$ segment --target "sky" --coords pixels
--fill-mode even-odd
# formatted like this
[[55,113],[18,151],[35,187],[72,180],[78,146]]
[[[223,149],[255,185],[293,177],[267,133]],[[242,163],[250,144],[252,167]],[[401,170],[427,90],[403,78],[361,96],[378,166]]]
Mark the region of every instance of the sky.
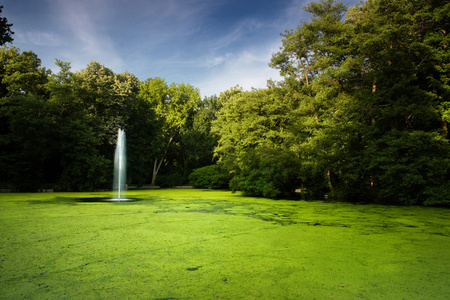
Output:
[[[190,84],[199,89],[202,97],[216,95],[237,85],[247,90],[266,87],[267,80],[281,80],[278,70],[269,67],[270,57],[281,48],[281,34],[287,29],[294,29],[303,21],[309,21],[310,15],[301,9],[312,0],[0,0],[0,4],[4,6],[1,16],[7,18],[12,27],[14,41],[12,45],[23,51],[32,50],[42,61],[42,66],[55,72],[59,71],[54,59],[70,62],[73,71],[84,69],[90,61],[96,61],[117,73],[127,71],[134,74],[142,81],[151,78],[159,77],[165,79],[167,83],[181,83]],[[350,7],[357,4],[359,0],[344,0],[343,3]]]

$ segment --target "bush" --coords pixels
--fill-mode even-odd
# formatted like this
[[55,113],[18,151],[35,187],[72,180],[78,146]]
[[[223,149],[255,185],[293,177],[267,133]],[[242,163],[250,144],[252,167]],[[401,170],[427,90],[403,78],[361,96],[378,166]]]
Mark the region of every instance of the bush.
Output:
[[189,179],[190,184],[198,188],[221,189],[227,189],[229,186],[230,176],[225,173],[227,172],[223,170],[217,165],[208,166],[196,169],[190,174]]
[[439,133],[431,133],[416,131],[411,132],[392,132],[387,135],[377,148],[378,151],[373,156],[371,162],[372,164],[371,169],[374,174],[375,189],[378,191],[378,199],[381,203],[407,205],[448,205],[450,202],[450,193],[448,192],[450,171],[449,167],[450,163],[450,146],[447,140]]
[[155,184],[161,187],[169,187],[183,185],[184,183],[184,179],[182,175],[176,173],[172,174],[157,175]]
[[299,177],[300,161],[290,153],[275,149],[261,149],[257,150],[249,151],[241,159],[242,164],[231,181],[230,186],[233,191],[242,191],[245,196],[253,196],[273,198],[288,197],[294,196],[295,189],[302,185]]

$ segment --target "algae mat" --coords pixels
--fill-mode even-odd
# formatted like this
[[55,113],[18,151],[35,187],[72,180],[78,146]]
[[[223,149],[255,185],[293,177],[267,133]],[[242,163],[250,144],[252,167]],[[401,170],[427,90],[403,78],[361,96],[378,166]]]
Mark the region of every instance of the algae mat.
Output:
[[450,294],[450,210],[435,208],[358,205],[339,203],[273,200],[243,197],[222,191],[182,190],[131,191],[127,196],[145,199],[138,202],[109,203],[79,202],[74,199],[81,197],[105,197],[101,193],[0,194],[0,299],[381,299],[448,299]]

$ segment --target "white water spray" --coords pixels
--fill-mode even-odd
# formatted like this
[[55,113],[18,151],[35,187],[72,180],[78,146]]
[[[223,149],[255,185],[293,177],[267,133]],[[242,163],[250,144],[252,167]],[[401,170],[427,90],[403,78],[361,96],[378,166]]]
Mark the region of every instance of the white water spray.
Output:
[[126,165],[127,161],[126,154],[126,136],[124,131],[119,128],[118,132],[117,143],[115,152],[114,165],[114,170],[113,193],[113,198],[110,200],[117,201],[121,201],[126,200],[125,194],[126,192]]

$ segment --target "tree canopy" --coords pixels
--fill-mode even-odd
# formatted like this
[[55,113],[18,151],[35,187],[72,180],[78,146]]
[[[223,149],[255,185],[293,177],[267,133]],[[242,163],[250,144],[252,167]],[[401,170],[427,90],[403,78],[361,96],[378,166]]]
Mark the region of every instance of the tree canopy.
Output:
[[[420,204],[449,203],[449,147],[447,131],[448,117],[448,17],[448,4],[436,1],[382,1],[370,0],[349,10],[341,3],[333,0],[325,0],[317,3],[311,3],[304,9],[312,15],[310,22],[301,22],[296,29],[286,31],[282,36],[282,46],[279,52],[273,54],[270,65],[278,69],[285,79],[283,83],[269,85],[267,90],[241,93],[232,96],[219,112],[215,128],[220,138],[216,153],[236,174],[231,181],[231,187],[253,195],[276,197],[294,192],[294,185],[311,197],[321,197],[325,194],[342,200],[402,204]],[[289,175],[280,180],[284,187],[275,186],[276,180],[272,174],[280,175],[284,172]],[[268,94],[277,95],[277,102],[265,101]],[[279,115],[281,127],[276,130],[272,125]]]
[[[273,55],[268,65],[279,70],[284,79],[279,82],[268,81],[267,88],[247,91],[237,87],[202,100],[198,89],[187,83],[169,83],[158,77],[141,81],[128,71],[118,74],[97,62],[91,62],[83,69],[72,73],[69,62],[56,61],[59,72],[55,73],[41,66],[41,61],[34,52],[3,46],[0,51],[0,149],[1,187],[23,190],[35,190],[50,187],[61,190],[92,190],[111,187],[112,159],[117,129],[122,127],[127,132],[129,147],[128,183],[141,185],[150,183],[165,186],[184,184],[188,181],[199,187],[221,188],[228,187],[248,195],[276,198],[285,197],[316,199],[326,197],[345,201],[411,205],[450,205],[450,152],[448,125],[450,119],[449,54],[449,28],[450,2],[435,0],[369,0],[350,8],[335,0],[322,0],[308,4],[304,9],[312,16],[310,20],[301,22],[297,28],[287,30],[281,35],[282,47]],[[10,24],[2,17],[0,24],[10,39],[3,42],[12,42]]]
[[[6,17],[0,17],[0,46],[2,46],[6,44],[7,43],[12,43],[13,41],[12,35],[15,33],[11,30],[11,28],[13,24],[9,23]],[[0,14],[1,14],[4,8],[2,4],[0,7]]]

